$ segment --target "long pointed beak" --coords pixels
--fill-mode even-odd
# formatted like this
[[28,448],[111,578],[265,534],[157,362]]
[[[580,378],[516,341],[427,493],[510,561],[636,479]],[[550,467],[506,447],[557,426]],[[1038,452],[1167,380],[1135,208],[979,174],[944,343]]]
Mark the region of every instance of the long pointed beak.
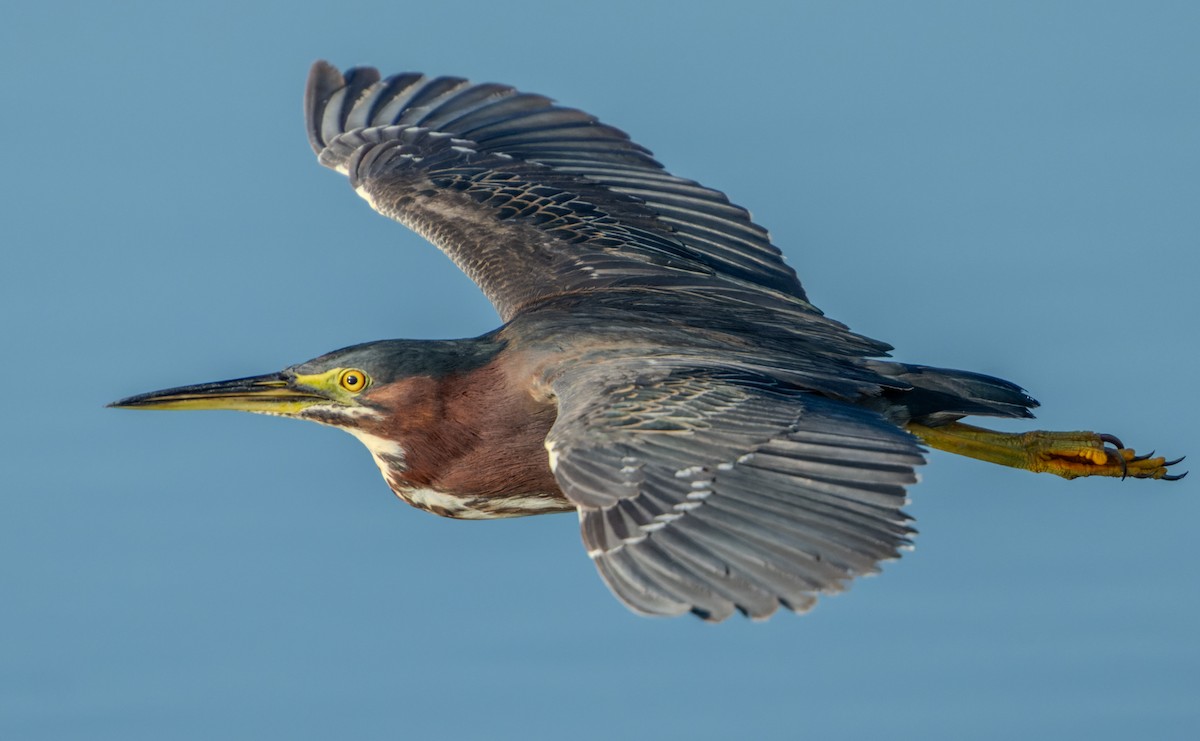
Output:
[[108,407],[145,409],[206,410],[220,409],[273,414],[294,414],[312,405],[329,401],[315,389],[298,386],[283,375],[279,373],[168,389],[132,396],[112,403]]

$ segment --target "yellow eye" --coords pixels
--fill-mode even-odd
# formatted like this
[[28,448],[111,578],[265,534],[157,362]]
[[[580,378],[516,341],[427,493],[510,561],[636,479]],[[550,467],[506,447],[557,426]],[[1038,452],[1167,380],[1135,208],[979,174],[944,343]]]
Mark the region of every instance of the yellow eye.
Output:
[[338,379],[340,386],[345,390],[356,393],[362,391],[367,385],[368,381],[368,377],[363,371],[355,369],[346,369],[341,372]]

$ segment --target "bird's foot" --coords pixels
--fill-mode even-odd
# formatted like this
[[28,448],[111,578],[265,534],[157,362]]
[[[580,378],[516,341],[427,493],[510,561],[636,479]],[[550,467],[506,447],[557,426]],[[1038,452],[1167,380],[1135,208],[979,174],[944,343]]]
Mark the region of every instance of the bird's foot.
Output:
[[1028,470],[1055,474],[1069,479],[1085,476],[1106,476],[1124,478],[1146,478],[1178,480],[1187,474],[1169,474],[1169,467],[1181,462],[1183,457],[1168,462],[1163,456],[1155,457],[1154,452],[1139,456],[1134,449],[1126,448],[1116,436],[1086,432],[1069,432],[1061,433],[1040,431],[1019,434],[1030,461]]
[[1176,480],[1183,478],[1187,473],[1173,474],[1168,469],[1184,459],[1169,460],[1149,454],[1141,455],[1128,448],[1115,436],[1090,432],[1064,432],[1034,431],[1022,433],[998,432],[956,422],[932,427],[911,423],[906,427],[930,447],[986,461],[1037,472],[1051,473],[1069,479],[1085,476],[1105,476],[1121,478],[1146,478]]

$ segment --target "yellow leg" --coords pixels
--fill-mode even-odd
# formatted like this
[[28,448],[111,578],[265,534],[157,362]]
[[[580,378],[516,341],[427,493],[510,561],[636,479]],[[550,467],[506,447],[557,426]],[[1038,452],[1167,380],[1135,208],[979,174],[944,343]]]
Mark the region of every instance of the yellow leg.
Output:
[[990,462],[1036,472],[1052,473],[1070,479],[1083,476],[1105,476],[1178,480],[1187,474],[1168,474],[1168,468],[1182,460],[1166,461],[1164,457],[1139,456],[1131,449],[1126,449],[1116,437],[1089,432],[1060,432],[1034,431],[1022,433],[1008,433],[989,430],[957,422],[932,427],[910,422],[905,428],[933,448]]

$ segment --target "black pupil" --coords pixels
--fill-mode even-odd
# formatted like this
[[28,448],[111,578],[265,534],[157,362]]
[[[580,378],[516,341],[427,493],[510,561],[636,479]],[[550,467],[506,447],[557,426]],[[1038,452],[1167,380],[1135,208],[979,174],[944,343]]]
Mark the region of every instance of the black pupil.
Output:
[[359,377],[355,374],[349,374],[346,378],[347,385],[352,386],[357,386],[359,382]]

